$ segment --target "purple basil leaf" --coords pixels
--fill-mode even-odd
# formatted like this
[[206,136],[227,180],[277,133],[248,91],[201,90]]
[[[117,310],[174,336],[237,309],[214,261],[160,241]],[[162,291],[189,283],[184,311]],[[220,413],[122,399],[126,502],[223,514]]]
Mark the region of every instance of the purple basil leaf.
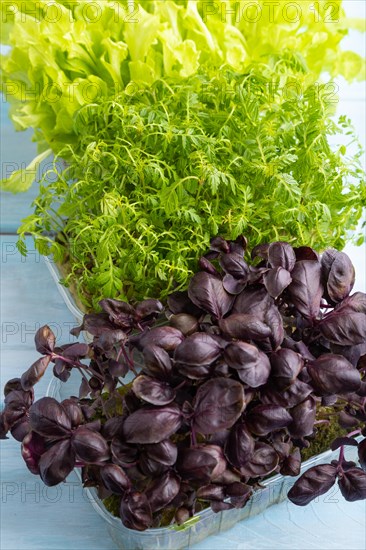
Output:
[[182,477],[184,479],[193,480],[197,480],[201,483],[209,482],[211,479],[212,473],[217,465],[217,461],[214,457],[200,449],[191,448],[189,449],[184,449],[178,454],[178,458],[176,466],[178,472]]
[[136,346],[141,351],[143,351],[145,347],[158,346],[162,348],[166,351],[173,351],[184,340],[184,336],[180,331],[173,327],[167,326],[163,326],[145,330],[142,334],[130,337],[129,342]]
[[193,303],[188,296],[188,291],[175,291],[168,296],[167,301],[169,309],[173,314],[186,313],[192,315],[196,317],[200,317],[204,312]]
[[231,427],[240,416],[245,407],[244,392],[242,384],[236,381],[225,378],[215,378],[204,383],[198,389],[194,401],[194,429],[203,434],[211,434],[223,429],[227,429]]
[[221,501],[225,499],[225,489],[223,486],[212,484],[201,486],[197,491],[197,497],[204,500],[214,500]]
[[150,458],[149,456],[144,453],[142,453],[139,459],[139,470],[147,477],[151,477],[155,478],[160,477],[167,471],[169,470],[169,466],[167,466]]
[[106,331],[115,331],[115,325],[110,322],[109,317],[107,313],[96,313],[94,314],[88,314],[84,315],[83,322],[81,326],[71,330],[70,333],[78,338],[81,330],[87,331],[94,336],[98,336],[102,335]]
[[246,424],[237,424],[232,429],[225,445],[225,454],[229,461],[234,467],[239,469],[249,461],[254,451],[255,441],[245,425]]
[[148,374],[159,379],[163,380],[169,378],[172,368],[171,360],[169,354],[162,348],[156,345],[151,345],[144,347],[143,353],[144,359],[142,370]]
[[357,441],[354,439],[350,437],[345,436],[341,436],[334,439],[330,447],[333,451],[344,445],[356,446],[357,447],[358,445]]
[[122,495],[131,488],[131,482],[126,474],[121,467],[115,464],[107,464],[101,468],[100,471],[101,478],[106,488],[111,491],[115,494]]
[[316,392],[320,395],[331,395],[341,393],[345,393],[357,391],[361,384],[360,372],[346,359],[342,355],[326,354],[321,356],[313,362],[308,364],[307,369],[311,378],[311,382]]
[[356,292],[352,295],[347,297],[339,304],[335,305],[335,311],[338,312],[344,310],[348,312],[352,311],[358,313],[362,313],[366,314],[366,294],[362,292]]
[[269,339],[271,343],[271,350],[277,350],[282,343],[285,333],[283,325],[282,317],[278,309],[275,305],[271,305],[266,311],[264,315],[264,323],[271,328],[271,335]]
[[164,308],[163,304],[159,300],[155,299],[145,299],[137,304],[135,308],[136,317],[139,321],[139,319],[143,319],[152,315],[156,316],[163,312]]
[[264,285],[268,292],[271,297],[276,298],[288,287],[292,280],[290,273],[282,267],[277,267],[272,269],[271,269],[266,273],[264,274],[263,279]]
[[366,471],[366,439],[365,437],[358,445],[358,454],[359,462],[362,468],[362,469]]
[[223,269],[226,273],[231,275],[237,279],[245,279],[249,272],[248,264],[244,261],[243,257],[238,254],[234,253],[229,253],[227,254],[221,255],[220,260],[220,264]]
[[205,257],[201,257],[199,260],[199,266],[200,270],[204,271],[218,278],[220,278],[220,274],[211,262]]
[[213,237],[210,242],[210,251],[222,252],[226,254],[230,252],[230,246],[228,242],[223,238],[220,236],[216,236],[218,237]]
[[168,439],[158,443],[145,446],[145,452],[148,454],[149,458],[168,466],[172,466],[176,463],[178,451],[176,444]]
[[224,335],[236,339],[263,340],[271,336],[271,329],[254,315],[250,314],[245,314],[235,313],[219,321],[219,326]]
[[128,467],[137,460],[138,450],[135,446],[126,444],[117,437],[112,439],[111,446],[111,450],[113,461],[123,467]]
[[304,362],[301,355],[289,349],[283,348],[271,354],[270,359],[272,367],[271,374],[278,388],[283,389],[293,383],[304,366]]
[[345,499],[350,502],[366,499],[366,473],[362,469],[358,468],[352,468],[342,473],[342,477],[339,476],[338,482],[342,494]]
[[199,326],[197,318],[192,315],[185,313],[181,313],[177,314],[173,314],[169,319],[170,325],[182,332],[185,337],[197,331]]
[[292,422],[292,418],[288,411],[283,407],[275,405],[258,405],[253,408],[247,416],[246,420],[249,430],[253,433],[259,436],[263,436],[279,429],[284,428]]
[[212,275],[205,272],[199,272],[192,277],[189,284],[188,293],[189,297],[195,305],[217,318],[220,319],[231,309],[233,303],[234,297],[228,294],[224,289],[222,281]]
[[141,375],[134,379],[132,386],[132,390],[138,398],[154,405],[166,405],[170,403],[175,399],[176,393],[174,389],[166,383],[155,379],[145,375]]
[[71,421],[72,428],[79,426],[83,421],[83,414],[81,409],[76,399],[69,398],[62,401],[61,404],[63,409],[64,409]]
[[148,488],[145,493],[148,499],[152,512],[155,512],[164,508],[174,499],[179,492],[180,488],[180,480],[177,474],[174,471],[170,470],[154,481]]
[[256,246],[252,249],[251,256],[252,259],[259,257],[267,261],[268,259],[268,253],[270,244],[268,243],[264,243],[266,244],[260,244]]
[[30,426],[28,418],[25,416],[21,418],[21,419],[11,426],[11,434],[16,441],[22,442],[25,436],[26,437],[30,431]]
[[269,377],[271,366],[268,357],[255,346],[245,342],[238,341],[230,344],[225,348],[224,355],[224,359],[230,367],[238,370],[238,375],[243,382],[253,388],[258,387],[266,383]]
[[56,359],[55,362],[53,369],[53,375],[57,378],[61,380],[62,382],[66,382],[69,378],[71,376],[71,372],[70,365],[61,359]]
[[104,299],[99,302],[100,307],[106,312],[109,316],[110,321],[115,324],[115,325],[124,329],[130,329],[134,323],[134,319],[135,309],[130,305],[126,302],[114,299]]
[[135,443],[146,444],[159,443],[168,438],[178,430],[182,423],[182,415],[180,409],[175,405],[171,405],[164,407],[156,408],[144,407],[132,413],[125,421],[123,425],[123,434],[127,443]]
[[221,353],[221,348],[217,341],[211,336],[205,333],[197,332],[187,337],[176,349],[174,355],[174,360],[179,363],[182,363],[186,365],[201,366],[209,365],[218,359]]
[[74,431],[72,438],[72,445],[75,452],[79,459],[88,463],[99,463],[108,460],[110,457],[109,447],[107,442],[100,433],[94,431],[82,426],[81,426]]
[[310,395],[308,398],[291,409],[290,413],[293,419],[292,423],[288,426],[288,430],[291,436],[298,439],[312,434],[314,430],[314,424],[316,417],[316,412],[317,412],[315,399]]
[[351,311],[346,311],[348,310],[340,308],[335,310],[322,319],[322,320],[319,324],[319,328],[322,334],[329,342],[343,346],[353,346],[364,343],[366,339],[366,315],[363,313]]
[[120,516],[125,527],[139,531],[143,531],[149,528],[152,523],[152,514],[148,499],[144,493],[136,492],[127,493],[122,497],[120,508]]
[[273,242],[269,245],[268,252],[268,260],[272,268],[281,267],[288,271],[292,271],[294,267],[296,262],[296,258],[294,250],[291,245],[286,242]]
[[56,338],[49,326],[45,325],[39,329],[36,333],[35,338],[35,344],[37,351],[43,355],[52,353],[55,346]]
[[305,383],[298,379],[290,386],[290,387],[284,390],[278,391],[273,388],[271,384],[267,384],[265,388],[262,393],[262,402],[265,404],[274,404],[289,408],[296,406],[298,404],[311,394],[313,390],[309,384]]
[[64,350],[62,355],[69,358],[76,359],[81,357],[85,357],[88,354],[89,350],[89,345],[85,343],[76,343],[69,346]]
[[328,464],[322,464],[308,469],[295,483],[288,493],[288,497],[295,505],[304,506],[308,504],[317,497],[326,493],[335,484],[337,473],[337,469],[335,466]]
[[21,379],[19,378],[14,378],[6,382],[3,392],[5,397],[10,393],[13,391],[24,391],[21,384]]
[[342,411],[339,413],[338,420],[339,423],[342,428],[347,429],[352,428],[358,426],[359,422],[355,417],[349,414],[345,411]]
[[210,366],[196,366],[186,365],[182,363],[175,363],[175,368],[176,372],[180,375],[186,376],[188,378],[194,380],[206,379],[211,371]]
[[30,368],[22,375],[21,380],[22,389],[26,391],[29,390],[41,379],[45,372],[50,361],[50,356],[42,357],[32,364]]
[[237,296],[232,311],[236,313],[250,314],[254,315],[263,321],[266,311],[274,304],[274,300],[269,295],[265,288],[263,287],[258,289],[248,288],[246,289]]
[[300,474],[301,464],[301,457],[300,450],[296,449],[292,454],[285,458],[281,466],[280,473],[286,476],[296,476]]
[[223,475],[227,468],[227,462],[224,455],[222,447],[218,445],[206,444],[200,444],[202,445],[197,445],[196,449],[201,449],[210,456],[215,459],[217,463],[211,474],[211,480],[215,480]]
[[29,432],[22,441],[21,452],[23,458],[28,468],[33,474],[38,475],[40,474],[39,466],[39,462],[40,458],[46,450],[44,439],[38,434],[34,432]]
[[224,289],[230,294],[235,296],[241,293],[246,284],[245,280],[237,279],[231,275],[229,274],[225,274],[222,281],[223,283]]
[[322,273],[325,286],[326,284],[327,293],[332,302],[336,303],[340,302],[349,295],[354,285],[355,279],[355,271],[352,262],[346,254],[332,249],[327,249],[321,257]]
[[50,397],[43,397],[34,403],[29,410],[29,417],[31,428],[34,431],[43,436],[53,438],[67,436],[71,434],[71,421],[65,410],[63,408],[56,400]]
[[112,377],[120,377],[124,378],[127,374],[129,371],[129,365],[124,361],[120,362],[113,359],[109,359],[108,364],[109,372]]
[[296,263],[291,273],[292,281],[288,288],[291,297],[294,305],[301,315],[308,319],[314,319],[319,315],[321,298],[323,293],[323,287],[321,281],[321,264],[317,261],[302,260]]
[[277,453],[272,446],[261,442],[256,442],[254,451],[249,461],[245,465],[240,468],[241,474],[249,478],[264,476],[274,471],[278,467],[279,458]]
[[300,247],[294,248],[295,255],[296,257],[296,261],[308,260],[319,261],[319,256],[316,251],[315,251],[311,248],[306,246],[302,246]]
[[39,470],[42,481],[48,486],[53,486],[65,480],[66,478],[73,469],[75,465],[75,456],[69,440],[63,440],[56,443],[40,457],[39,464]]

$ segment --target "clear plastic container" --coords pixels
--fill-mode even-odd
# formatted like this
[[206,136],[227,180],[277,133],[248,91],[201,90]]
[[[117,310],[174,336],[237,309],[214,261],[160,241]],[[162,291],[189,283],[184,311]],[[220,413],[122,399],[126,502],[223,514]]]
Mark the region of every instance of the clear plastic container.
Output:
[[[191,525],[183,529],[171,527],[152,529],[142,532],[131,530],[125,527],[120,520],[108,512],[93,488],[86,489],[90,501],[96,511],[108,524],[109,533],[119,549],[130,550],[177,550],[190,547],[209,536],[228,530],[238,522],[254,516],[262,512],[269,507],[286,499],[287,493],[298,477],[286,477],[278,474],[262,482],[262,489],[257,490],[244,508],[231,510],[215,513],[209,508],[199,513],[191,519]],[[77,374],[73,373],[66,385],[55,378],[50,383],[46,394],[60,401],[72,395],[78,395],[79,380]],[[338,458],[339,452],[330,450],[303,462],[300,475],[310,467],[324,463],[328,463],[332,460]],[[357,447],[346,447],[346,459],[357,461]]]
[[82,311],[76,303],[75,299],[69,289],[60,283],[60,281],[63,277],[57,265],[51,257],[43,256],[44,260],[47,267],[52,277],[55,282],[59,292],[64,300],[67,307],[77,321],[81,324],[85,311]]

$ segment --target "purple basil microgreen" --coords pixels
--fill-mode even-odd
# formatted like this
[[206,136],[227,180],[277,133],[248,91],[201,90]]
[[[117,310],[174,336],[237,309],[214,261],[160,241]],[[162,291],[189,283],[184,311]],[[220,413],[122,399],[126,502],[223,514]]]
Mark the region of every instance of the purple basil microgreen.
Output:
[[292,281],[288,288],[292,301],[297,311],[307,319],[314,319],[318,317],[320,309],[320,304],[323,292],[323,286],[321,282],[321,264],[317,261],[303,260],[296,263],[291,273]]
[[51,354],[54,350],[56,338],[49,326],[45,325],[39,329],[36,333],[35,338],[35,346],[38,352],[44,355]]
[[238,376],[242,382],[253,388],[256,388],[265,384],[269,377],[271,369],[271,365],[267,356],[255,346],[246,342],[237,341],[226,346],[224,353],[224,359],[230,367],[237,370]]
[[69,440],[62,440],[57,442],[40,457],[39,464],[40,477],[45,484],[49,486],[54,486],[65,480],[75,466],[75,455]]
[[236,468],[239,468],[245,465],[250,459],[254,451],[255,441],[245,424],[237,424],[233,427],[225,444],[225,454],[230,463]]
[[203,434],[212,434],[219,430],[230,428],[240,416],[245,407],[244,389],[241,383],[227,378],[215,378],[204,383],[197,390],[194,402],[194,429]]
[[287,497],[295,504],[301,506],[305,506],[317,497],[327,492],[335,483],[337,475],[337,467],[329,464],[322,464],[324,465],[315,466],[306,471],[296,482],[294,486],[290,490]]
[[125,526],[131,529],[142,531],[150,527],[152,523],[152,512],[147,496],[143,493],[136,491],[130,493],[126,493],[121,501],[120,512],[121,518]]
[[105,464],[100,470],[101,478],[106,488],[111,491],[115,494],[122,495],[127,491],[131,489],[132,485],[130,480],[126,474],[121,467],[115,464]]
[[272,268],[283,268],[291,273],[295,265],[296,261],[296,256],[294,250],[290,244],[285,242],[274,242],[269,245],[268,252],[268,261]]
[[101,434],[87,428],[88,427],[81,426],[75,430],[72,436],[72,446],[79,460],[91,464],[104,462],[110,458],[110,452],[108,444]]
[[54,398],[48,397],[43,397],[34,403],[29,410],[29,417],[31,429],[40,435],[53,439],[70,436],[72,427],[71,420],[64,408]]
[[217,340],[208,334],[197,332],[187,337],[175,350],[174,359],[177,363],[181,362],[187,365],[198,366],[203,366],[211,364],[218,359],[221,353],[221,348]]
[[360,372],[346,359],[342,355],[327,354],[320,357],[313,362],[308,364],[307,368],[315,391],[320,395],[330,395],[340,393],[346,393],[358,390],[361,383]]
[[347,501],[352,502],[366,499],[366,473],[360,468],[352,468],[343,472],[338,481],[341,492],[343,496]]
[[231,309],[233,301],[233,297],[225,291],[222,281],[214,276],[205,272],[200,272],[195,275],[192,278],[189,285],[188,292],[189,297],[194,304],[216,318],[220,319]]
[[278,298],[287,287],[288,287],[292,280],[290,272],[282,267],[276,267],[269,270],[264,274],[263,279],[264,285],[270,296],[274,298]]
[[44,356],[46,357],[42,357],[33,363],[26,372],[22,375],[21,380],[22,387],[26,391],[30,389],[41,379],[45,372],[50,361],[51,360],[49,356]]
[[134,412],[128,416],[123,425],[123,435],[127,443],[135,443],[146,444],[159,443],[169,437],[178,430],[182,423],[182,413],[177,405],[172,404],[165,407],[158,407],[154,408],[148,407],[144,407]]
[[145,375],[141,375],[134,379],[132,386],[133,391],[137,397],[148,403],[160,406],[169,404],[175,399],[176,393],[172,387],[168,385],[168,384]]
[[283,407],[276,405],[257,405],[246,415],[246,422],[251,432],[259,436],[265,436],[271,432],[288,426],[292,423],[292,418],[289,412]]
[[180,489],[180,479],[174,471],[170,470],[156,480],[147,488],[146,493],[151,509],[154,512],[162,509],[168,505],[177,495]]
[[351,293],[355,280],[355,270],[348,256],[344,253],[332,249],[328,249],[323,253],[321,261],[323,281],[326,289],[326,294],[333,303],[339,303]]
[[39,463],[41,456],[45,453],[46,449],[45,441],[43,437],[36,433],[31,431],[24,437],[22,441],[21,452],[23,458],[28,468],[33,474],[38,475],[40,474]]
[[[0,415],[0,438],[7,438],[8,431],[22,443],[22,455],[28,468],[51,486],[63,481],[74,467],[81,467],[84,486],[95,486],[101,499],[113,494],[120,503],[120,518],[127,527],[138,530],[161,526],[165,510],[180,524],[209,504],[215,512],[245,506],[254,488],[273,472],[295,477],[300,474],[302,450],[318,439],[318,425],[338,421],[341,431],[330,447],[341,449],[338,460],[310,469],[297,480],[288,497],[295,503],[303,506],[331,487],[337,478],[343,496],[350,501],[365,498],[366,439],[359,443],[353,436],[366,434],[366,294],[357,292],[350,296],[355,271],[345,254],[328,250],[321,256],[309,247],[292,248],[289,243],[273,242],[254,248],[255,265],[248,264],[247,243],[243,237],[231,242],[215,236],[209,252],[199,262],[199,271],[192,278],[187,291],[176,291],[168,296],[164,327],[161,301],[149,298],[135,305],[109,298],[101,301],[102,313],[85,314],[82,325],[71,332],[75,335],[86,329],[94,338],[90,344],[74,343],[56,347],[55,336],[47,325],[38,330],[34,341],[41,355],[20,378],[14,378],[4,385],[4,408]],[[33,388],[52,361],[54,374],[64,383],[73,373],[81,375],[79,395],[59,402],[49,396],[34,402]],[[344,445],[358,445],[359,466],[344,459]],[[354,430],[343,436],[341,429]]]
[[199,326],[197,318],[192,315],[185,313],[181,313],[177,314],[172,314],[169,318],[170,325],[179,330],[186,336],[190,335],[198,330]]
[[309,436],[313,433],[314,429],[314,424],[316,419],[317,405],[316,401],[311,395],[303,401],[291,409],[290,413],[292,417],[292,422],[288,425],[288,430],[291,436],[295,438],[301,438],[305,436]]

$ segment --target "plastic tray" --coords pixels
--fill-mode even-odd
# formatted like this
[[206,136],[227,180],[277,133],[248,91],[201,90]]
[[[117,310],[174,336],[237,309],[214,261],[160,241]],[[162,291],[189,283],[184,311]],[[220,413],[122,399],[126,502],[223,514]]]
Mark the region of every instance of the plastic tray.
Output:
[[[196,522],[181,531],[171,527],[152,529],[142,532],[131,530],[125,527],[120,520],[109,513],[104,506],[102,502],[97,496],[95,489],[85,489],[94,508],[103,519],[107,522],[109,533],[119,549],[128,550],[177,550],[190,547],[209,536],[228,530],[238,522],[254,516],[262,512],[269,507],[283,501],[287,498],[287,493],[298,477],[286,477],[278,474],[262,482],[263,488],[255,492],[245,507],[241,509],[234,509],[216,513],[209,508],[195,516]],[[66,385],[55,377],[48,386],[47,395],[60,401],[74,394],[78,394],[79,378],[73,374]],[[329,450],[304,462],[302,466],[300,475],[310,467],[324,463],[328,463],[332,460],[338,458],[339,451],[333,452]],[[357,460],[357,452],[356,447],[347,447],[346,452],[346,460]]]
[[53,260],[52,257],[48,257],[44,256],[44,260],[47,267],[52,277],[55,282],[59,292],[64,300],[67,307],[77,321],[81,324],[85,311],[83,311],[78,307],[72,294],[69,289],[60,283],[60,279],[63,278],[61,273],[57,265]]

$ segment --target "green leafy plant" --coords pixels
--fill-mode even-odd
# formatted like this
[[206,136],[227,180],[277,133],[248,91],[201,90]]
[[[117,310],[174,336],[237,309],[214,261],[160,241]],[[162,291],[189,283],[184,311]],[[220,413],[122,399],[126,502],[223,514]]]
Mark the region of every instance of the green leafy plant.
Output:
[[[10,52],[2,57],[1,83],[6,98],[11,104],[10,117],[19,131],[32,127],[40,153],[50,152],[59,153],[67,143],[80,152],[79,141],[73,125],[74,114],[83,106],[115,97],[119,92],[141,83],[150,84],[161,78],[184,78],[191,76],[208,63],[215,69],[227,64],[235,71],[242,73],[254,62],[269,62],[286,53],[307,72],[308,83],[314,83],[325,70],[332,76],[343,75],[347,80],[364,79],[364,60],[354,52],[341,50],[340,43],[350,29],[364,30],[364,21],[346,18],[341,1],[305,3],[292,3],[292,8],[286,0],[271,3],[261,0],[254,3],[232,0],[213,2],[191,0],[159,1],[100,0],[96,2],[59,0],[51,3],[45,0],[35,2],[15,0],[2,6],[3,42],[11,46]],[[16,192],[26,190],[32,183],[32,166],[27,177],[19,178],[19,173],[2,182],[2,188]],[[70,149],[67,159],[73,157]]]
[[356,140],[347,120],[341,116],[338,126],[330,117],[336,100],[326,86],[306,86],[307,75],[292,67],[292,60],[284,59],[272,65],[254,64],[243,76],[229,69],[210,74],[202,72],[189,78],[161,80],[131,95],[124,91],[115,99],[83,107],[76,116],[74,130],[80,143],[80,153],[68,148],[71,161],[65,170],[57,169],[57,178],[50,181],[46,173],[34,211],[21,225],[19,248],[24,252],[24,235],[31,232],[39,250],[69,264],[69,272],[65,282],[77,285],[80,298],[87,307],[96,306],[102,296],[134,300],[156,295],[164,297],[175,288],[183,288],[199,257],[208,246],[210,235],[220,234],[232,239],[245,232],[254,245],[264,241],[284,239],[297,245],[308,243],[322,250],[329,246],[343,248],[347,231],[355,229],[365,203],[366,191],[359,161],[360,152],[349,158],[345,144],[333,151],[328,142],[329,135],[346,133],[350,143]]

